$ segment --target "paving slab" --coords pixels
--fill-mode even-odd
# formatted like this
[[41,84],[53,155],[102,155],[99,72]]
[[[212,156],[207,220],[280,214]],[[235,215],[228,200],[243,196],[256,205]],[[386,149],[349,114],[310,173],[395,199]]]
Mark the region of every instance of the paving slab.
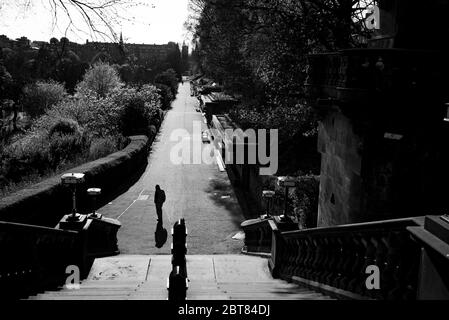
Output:
[[120,255],[118,256],[95,259],[87,280],[114,280],[118,281],[125,280],[139,280],[144,281],[146,278],[147,272],[150,262],[150,257],[143,255]]

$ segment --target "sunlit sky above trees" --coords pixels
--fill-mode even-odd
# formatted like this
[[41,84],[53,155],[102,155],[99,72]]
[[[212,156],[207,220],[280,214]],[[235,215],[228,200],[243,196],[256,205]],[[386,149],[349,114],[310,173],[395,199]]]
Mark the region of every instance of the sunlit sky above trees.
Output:
[[[69,20],[61,8],[59,9],[56,22],[53,16],[53,12],[50,0],[0,0],[0,34],[4,34],[11,38],[25,36],[32,40],[38,40],[47,41],[52,37],[60,38],[65,36],[74,42],[83,43],[87,40],[106,41],[111,40],[96,34],[90,34],[86,24],[79,15],[72,14],[73,26],[66,31]],[[114,30],[118,35],[122,31],[125,42],[132,43],[151,43],[162,44],[172,41],[180,43],[187,38],[187,33],[183,26],[188,16],[188,0],[142,0],[130,2],[134,4],[118,8],[121,19],[117,22],[112,23]]]

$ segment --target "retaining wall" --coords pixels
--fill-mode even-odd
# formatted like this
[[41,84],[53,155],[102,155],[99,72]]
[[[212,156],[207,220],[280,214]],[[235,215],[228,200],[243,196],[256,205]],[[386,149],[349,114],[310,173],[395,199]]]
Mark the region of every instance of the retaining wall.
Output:
[[[153,140],[143,136],[131,136],[131,142],[124,149],[108,156],[82,165],[67,171],[68,172],[77,172],[85,174],[85,183],[79,186],[77,194],[78,208],[80,213],[87,213],[92,207],[92,203],[86,192],[87,188],[96,187],[102,189],[102,195],[97,201],[98,205],[104,204],[134,179],[138,177],[147,164],[148,149]],[[61,184],[60,178],[61,174],[16,192],[0,200],[0,220],[5,221],[54,227],[64,214],[70,213],[72,205],[71,194],[71,189]]]

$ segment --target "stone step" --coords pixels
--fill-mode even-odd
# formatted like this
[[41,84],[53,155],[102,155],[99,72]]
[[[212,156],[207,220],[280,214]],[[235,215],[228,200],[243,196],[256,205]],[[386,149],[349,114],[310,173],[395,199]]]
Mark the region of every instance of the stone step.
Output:
[[[187,300],[289,300],[316,300],[331,299],[322,294],[292,283],[277,279],[273,279],[268,269],[266,258],[241,255],[188,255],[186,259],[188,276],[189,280],[187,294]],[[171,255],[145,256],[119,256],[100,259],[96,259],[88,278],[82,282],[78,290],[70,290],[62,288],[58,291],[53,291],[40,294],[29,298],[39,300],[164,300],[168,298],[167,279],[171,270]]]

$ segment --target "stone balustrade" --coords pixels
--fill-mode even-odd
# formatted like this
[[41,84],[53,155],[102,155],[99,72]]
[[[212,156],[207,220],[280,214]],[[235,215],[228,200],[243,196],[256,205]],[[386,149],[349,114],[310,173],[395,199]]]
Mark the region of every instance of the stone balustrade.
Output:
[[244,221],[241,225],[242,228],[245,233],[245,246],[242,251],[246,253],[270,253],[271,249],[272,241],[270,224],[269,223],[269,219],[252,219]]
[[2,254],[0,266],[0,279],[1,295],[8,299],[26,297],[30,293],[41,288],[46,288],[60,285],[62,281],[66,276],[66,267],[72,265],[79,265],[83,255],[82,250],[82,242],[77,232],[49,228],[37,226],[4,222],[0,221],[0,250]]
[[[273,276],[292,281],[298,281],[327,292],[331,292],[340,297],[362,299],[416,299],[417,295],[418,276],[420,261],[420,247],[407,230],[407,227],[420,225],[419,218],[413,218],[339,226],[335,227],[310,229],[299,231],[281,232],[273,221],[269,221],[272,231],[272,250],[269,265]],[[380,273],[380,288],[370,290],[366,285],[368,266],[377,266]]]
[[[393,101],[397,110],[402,109],[401,104],[406,106],[406,101],[416,101],[421,99],[428,102],[444,103],[447,98],[446,88],[447,82],[445,75],[448,69],[448,64],[441,54],[437,52],[412,50],[392,49],[348,49],[332,53],[314,54],[309,56],[307,76],[305,84],[307,94],[316,108],[322,108],[326,109],[336,104],[340,106],[353,104],[356,108],[360,108],[360,104],[364,105],[375,104],[378,108],[382,105],[388,106],[385,102],[379,103],[384,100]],[[407,106],[407,113],[411,113],[410,106]],[[439,109],[434,111],[440,115]]]
[[118,221],[106,218],[98,219],[92,219],[85,216],[77,222],[69,226],[66,221],[68,216],[65,216],[57,227],[53,228],[0,221],[0,251],[2,255],[0,266],[0,286],[2,290],[0,296],[10,299],[23,298],[42,290],[52,289],[62,285],[70,274],[66,273],[68,267],[75,266],[79,272],[79,280],[86,278],[95,258],[114,255],[119,253],[117,245],[117,232],[121,225]]

